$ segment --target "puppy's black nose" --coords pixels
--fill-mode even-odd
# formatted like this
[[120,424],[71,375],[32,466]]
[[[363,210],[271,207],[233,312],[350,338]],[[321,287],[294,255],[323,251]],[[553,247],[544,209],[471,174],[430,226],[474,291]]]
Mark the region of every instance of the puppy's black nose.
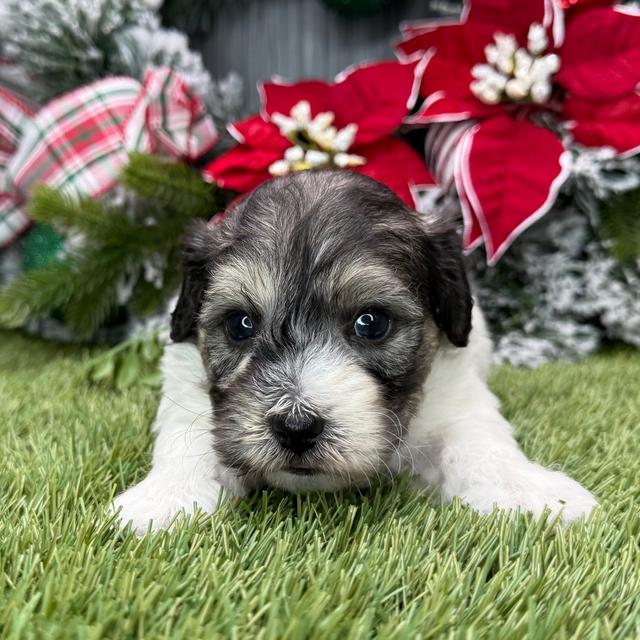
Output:
[[287,416],[277,415],[270,418],[270,426],[277,440],[283,447],[300,455],[314,446],[317,438],[322,432],[325,424],[322,418],[315,416],[301,416],[294,418]]

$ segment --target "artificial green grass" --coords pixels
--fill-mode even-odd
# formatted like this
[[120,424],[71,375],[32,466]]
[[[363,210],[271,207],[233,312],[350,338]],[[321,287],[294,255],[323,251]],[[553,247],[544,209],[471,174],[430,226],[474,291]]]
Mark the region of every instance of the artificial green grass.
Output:
[[511,520],[499,515],[479,517],[460,504],[436,506],[404,483],[359,494],[296,496],[267,492],[222,508],[218,513],[179,524],[174,531],[138,540],[132,535],[118,536],[104,519],[104,508],[114,493],[142,478],[150,462],[149,424],[157,401],[156,393],[142,387],[120,394],[87,385],[81,370],[91,351],[29,340],[14,333],[0,333],[0,636],[4,638],[336,638],[631,638],[640,636],[640,354],[619,349],[575,365],[557,364],[530,371],[497,368],[491,380],[526,452],[539,462],[565,470],[597,494],[603,505],[589,521],[564,529],[521,515]]

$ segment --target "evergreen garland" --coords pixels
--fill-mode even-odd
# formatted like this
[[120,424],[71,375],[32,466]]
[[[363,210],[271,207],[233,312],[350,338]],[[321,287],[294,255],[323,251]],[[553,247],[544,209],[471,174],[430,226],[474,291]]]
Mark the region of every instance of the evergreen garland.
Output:
[[180,163],[164,161],[152,155],[133,155],[121,178],[123,187],[108,199],[96,200],[89,198],[78,201],[52,188],[41,186],[35,190],[30,205],[30,214],[38,222],[52,225],[68,239],[59,260],[53,260],[18,277],[0,292],[0,323],[8,327],[17,327],[34,318],[55,314],[61,316],[66,325],[83,338],[88,338],[108,322],[123,305],[136,315],[147,315],[159,309],[179,286],[180,240],[190,222],[196,218],[208,218],[224,206],[224,200],[217,187],[202,180],[198,172]]
[[153,25],[153,14],[145,0],[47,0],[37,3],[8,0],[3,32],[5,56],[10,60],[16,59],[31,81],[35,82],[29,93],[33,98],[35,88],[41,100],[46,100],[110,74],[119,74],[128,71],[120,54],[119,37],[133,25],[143,25],[149,27]]
[[178,71],[192,89],[200,95],[219,125],[236,117],[242,101],[242,82],[235,73],[214,82],[205,67],[200,54],[189,49],[187,37],[178,31],[161,27],[156,3],[148,0],[7,0],[5,4],[0,3],[0,58],[12,64],[0,69],[2,82],[29,96],[30,101],[43,103],[73,89],[110,75],[123,75],[142,80],[147,69],[152,66],[168,66]]
[[227,198],[214,184],[204,181],[197,171],[185,164],[177,162],[167,162],[153,155],[131,154],[128,164],[120,177],[120,183],[134,192],[142,198],[156,201],[170,211],[186,210],[190,212],[191,217],[206,217],[225,206]]
[[628,265],[640,260],[640,188],[632,191],[617,195],[604,204],[601,211],[601,232],[605,239],[611,243],[610,250],[611,254],[622,263]]
[[[535,366],[558,359],[577,359],[593,352],[607,341],[618,340],[640,347],[640,259],[630,259],[626,266],[611,255],[616,240],[601,241],[602,225],[594,225],[595,215],[577,208],[574,198],[563,198],[552,212],[525,232],[512,246],[495,267],[488,267],[481,251],[469,256],[475,276],[475,291],[496,342],[494,360],[522,366]],[[620,238],[626,238],[633,229],[617,217],[621,209],[612,204],[610,211],[612,227],[620,231]]]

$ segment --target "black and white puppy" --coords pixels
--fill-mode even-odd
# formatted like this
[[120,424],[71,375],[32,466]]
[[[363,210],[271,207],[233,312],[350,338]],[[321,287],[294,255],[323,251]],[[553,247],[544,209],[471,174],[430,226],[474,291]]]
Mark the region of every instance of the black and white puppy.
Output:
[[131,522],[138,534],[168,526],[179,512],[214,511],[222,488],[238,495],[262,485],[293,490],[331,490],[352,485],[363,486],[382,476],[409,471],[421,484],[438,487],[445,501],[458,496],[479,512],[517,508],[539,514],[547,507],[569,521],[588,514],[597,503],[589,492],[561,472],[548,470],[528,460],[520,450],[485,380],[490,358],[490,341],[479,309],[472,310],[472,298],[456,233],[405,206],[386,186],[348,171],[297,172],[260,186],[217,225],[198,227],[188,242],[183,286],[172,320],[172,340],[163,357],[164,392],[153,428],[156,437],[151,471],[145,479],[114,500],[122,525]]

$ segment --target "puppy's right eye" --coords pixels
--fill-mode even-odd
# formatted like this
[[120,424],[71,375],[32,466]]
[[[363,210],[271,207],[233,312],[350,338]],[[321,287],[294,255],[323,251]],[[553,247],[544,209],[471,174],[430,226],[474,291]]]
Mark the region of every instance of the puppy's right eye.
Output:
[[390,318],[384,311],[377,309],[367,309],[356,318],[354,324],[354,332],[356,336],[372,341],[379,340],[387,335],[390,325]]
[[253,322],[250,316],[246,312],[240,311],[229,315],[226,320],[226,326],[227,332],[230,338],[235,341],[242,341],[250,338],[255,335],[255,330]]

